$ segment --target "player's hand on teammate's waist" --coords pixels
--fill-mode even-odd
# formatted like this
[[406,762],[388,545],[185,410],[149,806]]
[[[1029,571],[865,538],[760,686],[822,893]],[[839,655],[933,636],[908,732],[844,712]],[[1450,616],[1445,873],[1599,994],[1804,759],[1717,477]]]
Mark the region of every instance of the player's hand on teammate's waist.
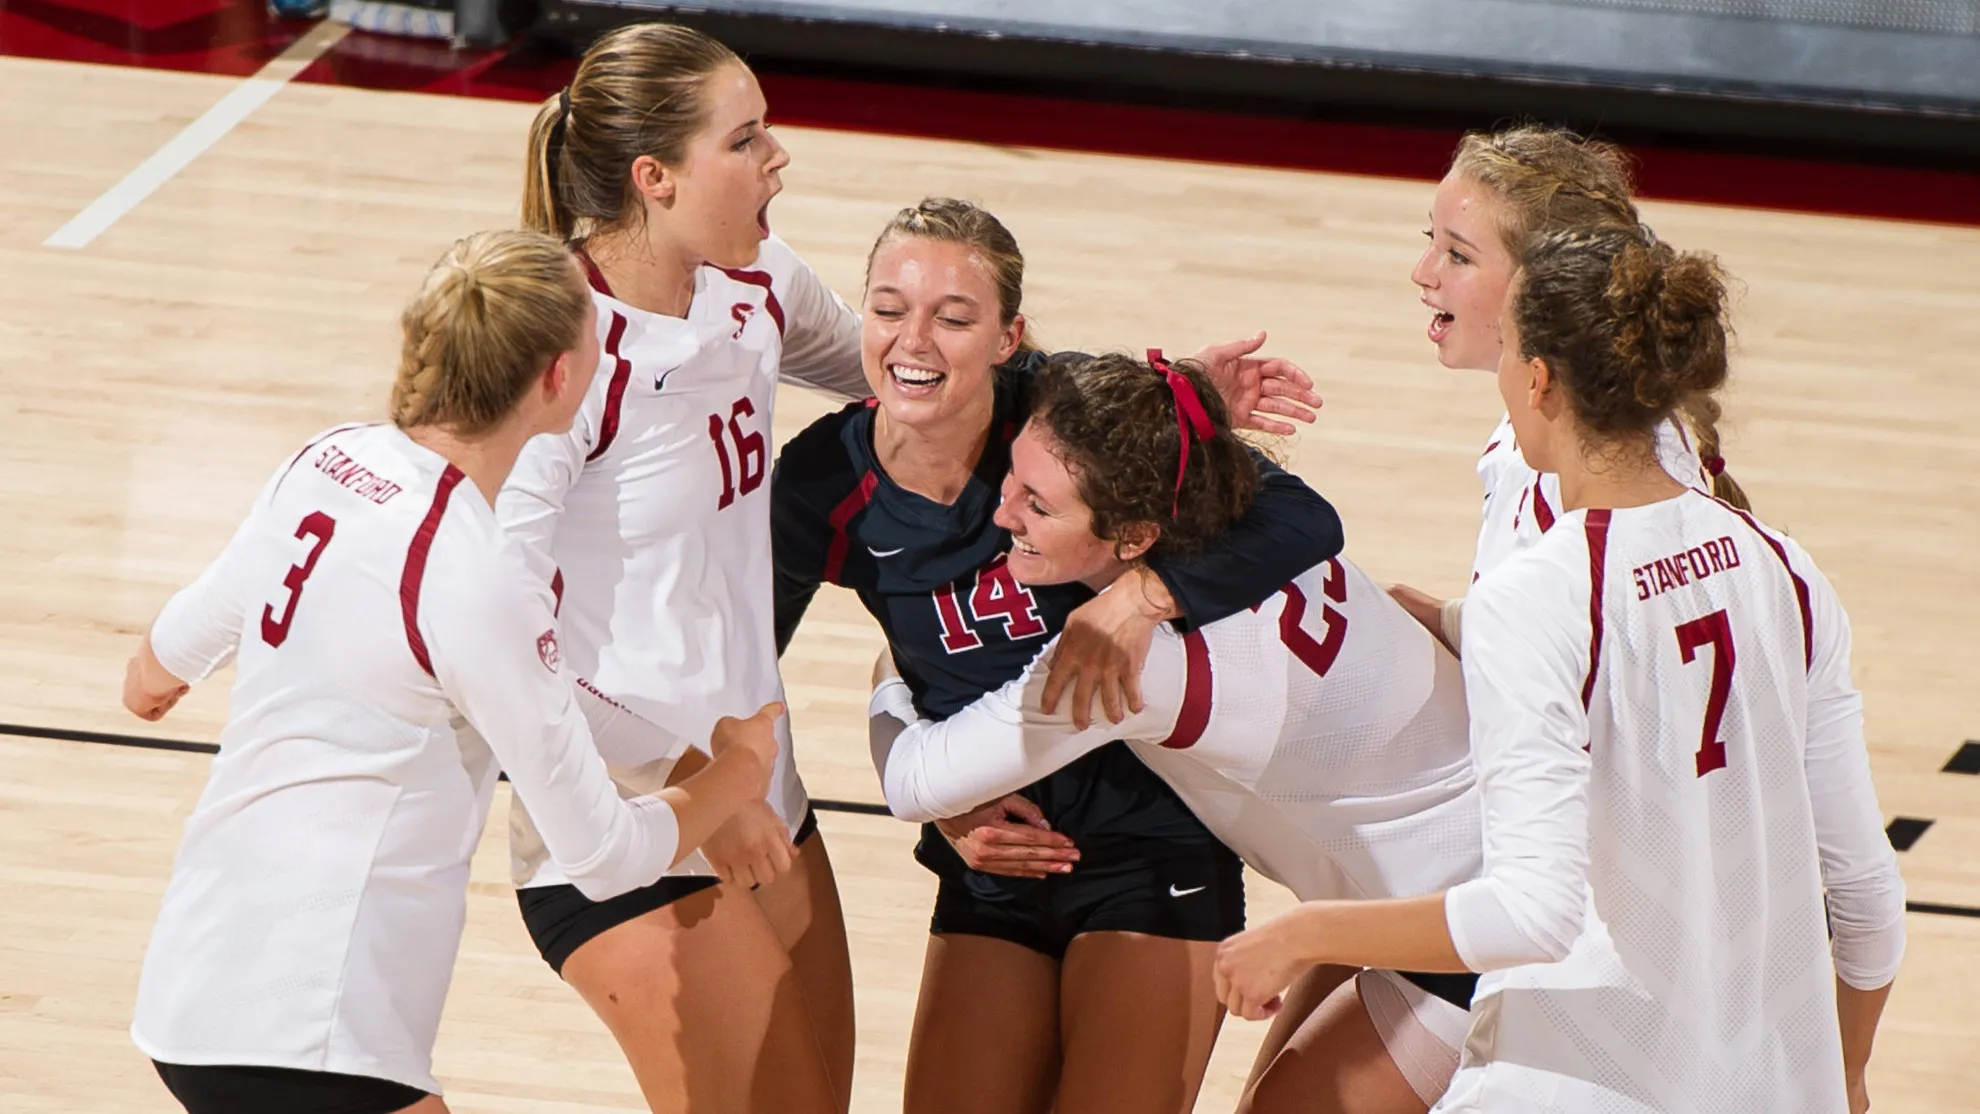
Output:
[[767,883],[789,870],[797,853],[786,822],[764,801],[758,800],[742,807],[700,846],[702,854],[723,882],[753,887]]
[[1262,331],[1250,337],[1207,346],[1189,358],[1202,365],[1228,406],[1233,427],[1287,436],[1297,432],[1293,425],[1277,418],[1287,418],[1311,425],[1323,403],[1307,373],[1287,359],[1252,355],[1265,344],[1266,334]]
[[779,701],[764,705],[757,713],[745,719],[725,716],[718,720],[711,733],[710,753],[718,761],[731,752],[745,753],[755,759],[759,766],[765,790],[778,753],[775,723],[785,713],[785,705]]
[[1040,878],[1071,872],[1080,855],[1070,838],[1052,830],[1039,807],[1029,799],[1013,794],[964,814],[935,822],[937,827],[971,870],[1014,877]]

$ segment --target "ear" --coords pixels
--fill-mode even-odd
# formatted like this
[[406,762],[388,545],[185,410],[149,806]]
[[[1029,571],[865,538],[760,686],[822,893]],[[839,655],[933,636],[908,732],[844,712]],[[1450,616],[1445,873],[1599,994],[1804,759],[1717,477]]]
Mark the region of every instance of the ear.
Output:
[[1555,382],[1551,370],[1541,358],[1533,357],[1524,362],[1529,381],[1527,388],[1527,405],[1529,409],[1552,418],[1551,407],[1559,399],[1559,392],[1555,390]]
[[677,185],[677,176],[673,170],[652,156],[643,154],[633,162],[630,172],[633,186],[644,198],[662,205],[671,204],[675,196]]
[[564,397],[570,387],[571,379],[569,362],[573,356],[569,353],[564,353],[556,357],[543,373],[541,385],[546,403],[553,403]]
[[1121,529],[1115,545],[1115,553],[1118,559],[1128,562],[1137,560],[1146,554],[1160,539],[1161,529],[1157,524],[1150,522],[1130,523]]
[[1001,364],[1010,359],[1020,347],[1026,331],[1026,321],[1022,314],[1015,316],[1011,324],[1004,329],[999,345],[996,363]]

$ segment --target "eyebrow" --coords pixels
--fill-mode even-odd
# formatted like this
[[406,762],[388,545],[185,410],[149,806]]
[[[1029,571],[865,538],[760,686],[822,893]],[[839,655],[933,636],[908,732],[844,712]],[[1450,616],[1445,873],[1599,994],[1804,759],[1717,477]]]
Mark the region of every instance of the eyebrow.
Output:
[[[952,293],[943,296],[937,305],[953,302],[958,302],[973,308],[980,308],[981,303],[966,294]],[[873,293],[901,295],[900,288],[887,284],[875,284],[868,289]]]
[[1476,251],[1478,250],[1478,245],[1453,230],[1446,229],[1447,234],[1455,241]]
[[753,118],[732,128],[730,134],[743,131],[751,128],[760,126],[763,120],[760,118]]

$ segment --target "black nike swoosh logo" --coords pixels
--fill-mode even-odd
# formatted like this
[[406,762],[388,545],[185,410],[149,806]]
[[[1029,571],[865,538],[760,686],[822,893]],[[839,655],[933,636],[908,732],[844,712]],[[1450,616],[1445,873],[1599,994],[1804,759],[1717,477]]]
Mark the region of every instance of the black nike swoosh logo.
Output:
[[679,368],[674,368],[658,375],[655,380],[655,389],[656,393],[663,390],[665,381]]

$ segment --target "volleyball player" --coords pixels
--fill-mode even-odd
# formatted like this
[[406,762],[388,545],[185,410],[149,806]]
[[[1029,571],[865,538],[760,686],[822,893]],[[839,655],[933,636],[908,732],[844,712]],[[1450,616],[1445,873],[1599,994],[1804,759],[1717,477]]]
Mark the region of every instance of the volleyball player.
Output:
[[1690,400],[1718,389],[1726,377],[1723,274],[1708,255],[1676,252],[1641,230],[1607,228],[1546,236],[1526,253],[1506,310],[1499,386],[1527,464],[1560,477],[1561,516],[1546,536],[1475,584],[1465,607],[1463,661],[1484,812],[1484,875],[1440,894],[1382,902],[1313,902],[1225,943],[1217,964],[1220,997],[1244,1017],[1265,1014],[1293,970],[1318,961],[1482,971],[1463,1062],[1440,1111],[1607,1110],[1856,1114],[1869,1106],[1863,1071],[1904,943],[1904,893],[1869,775],[1859,695],[1849,679],[1849,623],[1832,588],[1801,547],[1738,510],[1673,480],[1656,456],[1655,430]]
[[[1116,739],[1126,740],[1224,843],[1303,899],[1407,895],[1442,890],[1476,876],[1480,862],[1478,813],[1458,662],[1354,565],[1335,557],[1303,572],[1265,603],[1185,634],[1163,628],[1140,678],[1147,706],[1121,723],[1080,730],[1067,714],[1042,710],[1049,645],[1020,677],[940,722],[919,713],[908,686],[896,675],[876,688],[872,711],[873,754],[890,808],[905,820],[952,816],[1043,777]],[[1013,536],[1009,567],[1016,583],[1037,589],[1074,582],[1102,591],[1139,562],[1198,550],[1222,536],[1247,506],[1259,480],[1256,465],[1224,420],[1225,408],[1196,368],[1107,357],[1055,357],[1036,380],[1031,419],[1013,443],[997,521]],[[1320,1002],[1320,984],[1343,981],[1347,971],[1315,972],[1305,1007],[1278,1018],[1295,1049],[1252,1087],[1243,1108],[1252,1111],[1422,1111],[1442,1093],[1456,1067],[1476,976],[1367,971]]]
[[[1132,573],[1098,599],[1078,583],[1031,589],[1012,579],[1009,536],[992,519],[1014,438],[1028,417],[1032,353],[1021,354],[1023,257],[1009,231],[987,211],[965,202],[933,197],[900,212],[881,233],[870,256],[862,337],[864,370],[877,398],[820,419],[785,446],[773,482],[779,637],[787,640],[821,582],[853,588],[884,630],[919,710],[941,718],[1016,677],[1078,607],[1107,616],[1098,623],[1142,657],[1160,619],[1180,613],[1208,623],[1263,601],[1295,574],[1339,552],[1339,521],[1328,505],[1296,479],[1272,468],[1243,523],[1208,553]],[[1220,1019],[1206,976],[1215,942],[1242,926],[1241,866],[1161,780],[1123,747],[1103,747],[943,830],[925,826],[916,857],[940,878],[908,1063],[905,1105],[910,1114],[1062,1110],[1177,1111],[1193,1103]],[[1238,361],[1222,347],[1211,352],[1227,383]],[[1067,714],[1085,722],[1088,695],[1074,689]],[[1248,392],[1237,411],[1257,421]],[[1141,702],[1128,694],[1111,719]]]
[[[499,767],[534,810],[544,841],[573,882],[598,899],[650,882],[765,787],[775,752],[772,704],[750,719],[712,724],[716,760],[678,787],[622,801],[598,751],[680,751],[683,741],[576,687],[561,657],[549,590],[530,575],[497,524],[490,503],[527,439],[568,427],[595,363],[591,308],[577,264],[561,243],[532,233],[483,233],[458,242],[433,269],[404,315],[404,347],[389,424],[339,426],[315,438],[273,476],[220,558],[166,605],[127,671],[125,705],[153,721],[221,663],[238,658],[231,714],[205,789],[191,815],[144,964],[132,1034],[178,1100],[193,1114],[444,1112],[431,1071],[432,1047],[463,924],[470,858],[482,831]],[[581,702],[598,718],[599,734],[588,730]]]
[[[1518,125],[1494,133],[1465,135],[1433,198],[1426,246],[1411,275],[1432,315],[1428,334],[1446,368],[1493,371],[1500,351],[1499,317],[1520,246],[1527,237],[1568,229],[1637,225],[1638,219],[1626,157],[1618,148],[1546,126]],[[1516,433],[1503,416],[1476,465],[1485,494],[1473,568],[1473,580],[1539,538],[1558,517],[1561,501],[1556,477],[1535,471],[1521,458]],[[1658,427],[1657,450],[1668,472],[1681,482],[1744,507],[1745,498],[1719,456],[1718,402],[1699,396],[1681,417]],[[1461,598],[1446,601],[1400,585],[1393,590],[1398,600],[1455,650],[1458,646]]]
[[[524,207],[526,224],[575,244],[588,266],[602,351],[600,372],[570,432],[530,444],[497,507],[543,581],[559,585],[565,653],[605,694],[692,737],[717,717],[782,697],[772,626],[768,481],[772,413],[779,374],[848,395],[863,394],[856,315],[768,228],[768,207],[789,157],[767,128],[763,96],[750,70],[721,44],[685,27],[643,23],[609,32],[586,53],[569,88],[542,108],[531,130]],[[654,1110],[810,1112],[847,1109],[853,1059],[853,998],[843,918],[829,860],[791,756],[788,726],[780,721],[778,762],[767,801],[744,810],[695,857],[655,884],[607,902],[591,901],[545,857],[530,812],[511,811],[520,910],[537,948],[609,1026]],[[648,787],[636,771],[613,765],[627,793]]]

